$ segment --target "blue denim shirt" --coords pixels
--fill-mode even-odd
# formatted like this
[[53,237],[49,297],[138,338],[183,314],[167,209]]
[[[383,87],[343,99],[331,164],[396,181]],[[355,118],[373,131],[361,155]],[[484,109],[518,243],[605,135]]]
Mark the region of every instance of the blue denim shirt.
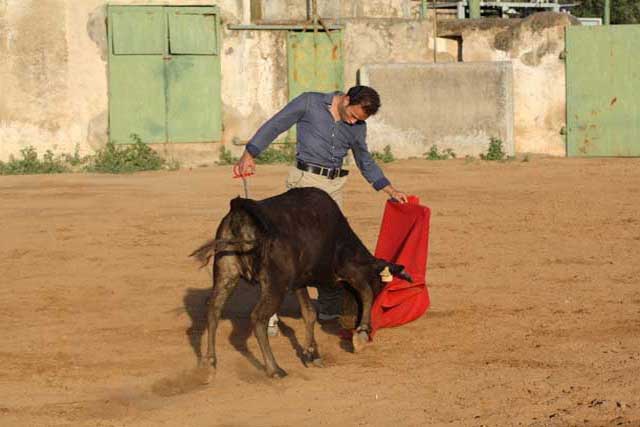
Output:
[[351,125],[342,121],[335,121],[330,111],[333,98],[338,92],[327,93],[307,92],[300,95],[287,104],[284,108],[264,124],[260,128],[247,145],[246,150],[255,158],[283,132],[289,129],[295,123],[298,141],[296,155],[298,160],[330,168],[341,168],[349,149],[351,149],[358,167],[367,181],[372,184],[375,190],[380,190],[391,183],[385,176],[370,154],[366,144],[366,124],[363,120]]

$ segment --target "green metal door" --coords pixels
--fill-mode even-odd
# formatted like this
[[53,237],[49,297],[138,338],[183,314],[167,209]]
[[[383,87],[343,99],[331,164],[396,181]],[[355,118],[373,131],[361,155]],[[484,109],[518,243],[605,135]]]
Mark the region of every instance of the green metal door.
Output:
[[567,27],[566,32],[567,129],[567,155],[572,156],[640,156],[640,58],[637,53],[637,40],[640,40],[640,25],[621,25],[619,26],[579,26]]
[[221,132],[220,61],[218,53],[218,30],[216,9],[212,7],[168,7],[169,59],[167,63],[167,137],[169,142],[195,142],[220,140]]
[[165,45],[165,29],[164,16],[162,7],[109,7],[109,35],[109,139],[117,143],[131,143],[130,134],[135,133],[145,142],[166,142],[166,114],[164,82],[164,64],[163,57]]
[[110,140],[119,143],[131,143],[131,133],[138,134],[144,142],[205,142],[221,140],[221,116],[219,38],[218,9],[213,7],[113,6],[109,6],[109,13],[109,126]]
[[[290,100],[304,92],[311,91],[321,92],[340,91],[344,90],[343,74],[342,31],[338,30],[328,32],[320,31],[289,31],[287,43],[288,63],[288,87]],[[291,128],[288,139],[295,142],[295,128]]]

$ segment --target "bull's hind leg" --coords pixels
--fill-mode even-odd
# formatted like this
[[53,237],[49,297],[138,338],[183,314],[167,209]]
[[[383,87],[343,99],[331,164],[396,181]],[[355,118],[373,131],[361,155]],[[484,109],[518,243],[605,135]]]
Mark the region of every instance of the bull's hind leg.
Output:
[[208,309],[208,343],[206,356],[201,362],[202,365],[216,367],[215,341],[218,322],[225,304],[229,296],[238,284],[240,276],[238,270],[238,261],[235,257],[229,256],[218,258],[214,263],[213,288]]
[[314,329],[316,321],[316,312],[311,303],[308,291],[306,287],[296,289],[295,293],[301,309],[301,312],[305,322],[306,332],[302,357],[304,365],[307,366],[309,362],[316,366],[323,366],[322,360],[319,355],[317,344],[314,337]]
[[267,375],[271,377],[281,378],[287,375],[285,371],[278,366],[273,355],[268,338],[267,329],[269,318],[274,314],[280,306],[284,297],[284,292],[274,288],[265,280],[261,280],[261,292],[260,299],[252,312],[251,317],[254,324],[254,333],[258,342],[263,355]]

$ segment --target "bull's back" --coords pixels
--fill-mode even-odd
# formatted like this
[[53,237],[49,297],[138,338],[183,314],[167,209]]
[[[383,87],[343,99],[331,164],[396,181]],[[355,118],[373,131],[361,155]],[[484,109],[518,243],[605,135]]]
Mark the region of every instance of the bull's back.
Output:
[[255,239],[257,244],[262,248],[261,252],[267,255],[270,263],[278,264],[280,269],[295,271],[296,276],[303,277],[328,275],[332,274],[332,265],[338,245],[346,240],[357,239],[337,204],[325,191],[309,187],[292,189],[279,195],[258,201],[239,198],[232,200],[230,212],[220,225],[216,238]]

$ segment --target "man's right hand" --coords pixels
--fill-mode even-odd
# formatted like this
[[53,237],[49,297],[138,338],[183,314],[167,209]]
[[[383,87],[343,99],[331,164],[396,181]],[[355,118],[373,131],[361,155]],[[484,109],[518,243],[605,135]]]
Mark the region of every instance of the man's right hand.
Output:
[[244,175],[251,174],[255,173],[256,165],[253,157],[250,153],[245,150],[243,154],[240,158],[236,164],[237,169],[240,175]]

